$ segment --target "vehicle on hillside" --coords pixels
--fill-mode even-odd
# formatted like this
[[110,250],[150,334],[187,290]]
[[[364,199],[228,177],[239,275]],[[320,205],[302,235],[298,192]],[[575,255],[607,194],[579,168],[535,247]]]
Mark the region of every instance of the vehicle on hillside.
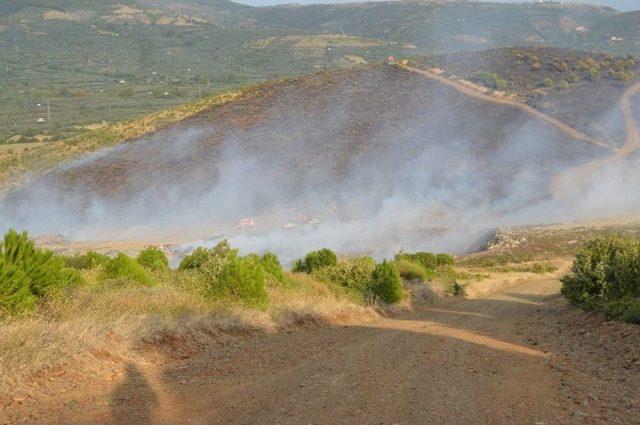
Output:
[[234,228],[237,229],[247,229],[255,227],[255,219],[253,218],[242,218],[244,219],[237,220],[234,224]]

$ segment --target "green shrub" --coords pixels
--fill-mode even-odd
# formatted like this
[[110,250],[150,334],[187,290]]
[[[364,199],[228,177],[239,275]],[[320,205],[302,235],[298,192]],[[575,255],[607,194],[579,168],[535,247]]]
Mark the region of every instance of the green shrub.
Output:
[[454,265],[454,257],[449,254],[440,253],[436,255],[436,261],[438,266],[450,265]]
[[131,282],[147,286],[152,286],[156,283],[154,280],[144,268],[135,260],[123,253],[119,253],[117,256],[110,260],[104,265],[99,277],[99,280],[104,281],[114,279],[129,279]]
[[360,294],[365,297],[369,297],[373,280],[373,272],[376,266],[375,260],[370,257],[361,257],[359,258],[341,261],[334,265],[319,269],[313,272],[313,276],[320,281],[329,282],[336,284]]
[[161,250],[153,246],[149,246],[142,250],[139,254],[136,260],[141,266],[148,270],[156,271],[169,270],[169,262],[167,257],[165,253]]
[[89,251],[84,254],[64,257],[66,267],[72,268],[78,270],[90,270],[94,268],[102,265],[109,261],[109,257],[103,254],[98,253],[94,251]]
[[507,81],[502,77],[496,73],[484,71],[478,71],[472,75],[471,80],[479,83],[488,88],[496,90],[505,90],[507,86]]
[[387,303],[394,303],[400,301],[403,296],[403,288],[399,273],[395,263],[384,261],[376,266],[372,274],[372,284],[371,291],[373,296],[378,300]]
[[408,260],[412,262],[420,264],[425,270],[435,270],[438,266],[445,265],[454,265],[454,260],[452,256],[448,254],[435,254],[428,252],[402,253],[402,252],[395,256],[396,261],[402,259]]
[[337,255],[332,251],[326,248],[317,251],[309,252],[304,259],[300,259],[295,262],[292,271],[310,273],[314,271],[325,267],[337,265]]
[[267,306],[268,302],[268,295],[266,291],[263,267],[260,263],[253,258],[233,256],[223,266],[217,278],[209,283],[209,287],[212,295],[219,297],[231,298],[244,304],[250,306],[263,308]]
[[640,241],[612,236],[611,237],[597,238],[586,242],[577,254],[570,274],[561,279],[562,283],[562,294],[572,302],[585,308],[600,311],[612,318],[624,316],[626,312],[640,295]]
[[284,283],[286,280],[284,272],[279,260],[276,254],[270,253],[265,253],[260,259],[260,263],[265,273],[280,283]]
[[419,263],[409,260],[405,258],[401,258],[395,261],[398,268],[400,276],[405,279],[410,280],[415,280],[426,281],[429,279],[430,275],[427,270]]
[[0,309],[6,312],[19,312],[28,310],[34,307],[39,300],[56,291],[61,290],[69,286],[82,283],[82,277],[74,270],[65,267],[64,260],[49,251],[36,248],[35,243],[29,239],[26,232],[20,234],[11,230],[5,234],[4,243],[0,248]]
[[227,258],[233,251],[226,239],[217,244],[215,247],[210,249],[201,247],[196,248],[193,252],[185,257],[181,262],[179,266],[179,270],[189,270],[200,269],[205,263],[213,261],[219,261],[224,258]]
[[587,242],[578,252],[572,268],[571,274],[562,279],[563,284],[562,293],[574,303],[588,305],[629,297],[634,298],[640,296],[640,245],[638,241],[616,237],[597,238]]
[[640,297],[628,306],[625,312],[621,316],[623,320],[627,322],[636,324],[640,324]]
[[554,86],[553,80],[552,79],[547,77],[547,78],[544,79],[541,84],[542,87],[551,88]]

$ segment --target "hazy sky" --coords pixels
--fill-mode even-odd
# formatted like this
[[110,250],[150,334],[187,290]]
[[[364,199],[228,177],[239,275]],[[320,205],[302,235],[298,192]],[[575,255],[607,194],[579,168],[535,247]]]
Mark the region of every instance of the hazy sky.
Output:
[[[585,3],[609,6],[617,9],[626,11],[633,10],[640,10],[640,0],[564,0],[564,2],[571,3]],[[257,6],[292,3],[306,4],[323,3],[341,3],[346,1],[336,0],[234,0],[237,2]],[[498,2],[502,3],[530,1],[532,0],[490,0],[493,2]],[[349,0],[352,1],[360,1],[358,0]]]

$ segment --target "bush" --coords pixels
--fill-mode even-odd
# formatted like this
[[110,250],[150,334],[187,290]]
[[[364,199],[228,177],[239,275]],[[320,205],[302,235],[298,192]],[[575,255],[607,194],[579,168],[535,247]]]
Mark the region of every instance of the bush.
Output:
[[541,84],[542,87],[551,88],[554,86],[553,80],[552,79],[547,77],[547,78],[544,79]]
[[612,236],[604,238],[597,238],[589,241],[578,251],[570,274],[561,279],[562,283],[562,294],[573,303],[589,309],[593,309],[604,312],[608,317],[621,317],[630,306],[631,300],[640,298],[640,241]]
[[154,280],[144,268],[135,260],[123,253],[119,253],[117,256],[110,260],[104,265],[99,277],[101,281],[116,279],[127,279],[132,282],[147,286],[152,286],[156,283]]
[[200,269],[206,263],[212,261],[219,261],[224,258],[226,258],[231,254],[232,250],[227,240],[225,239],[217,244],[214,248],[209,249],[201,247],[196,248],[191,254],[186,256],[181,262],[179,266],[179,270],[187,270]]
[[417,252],[412,254],[408,253],[400,253],[396,255],[396,261],[402,259],[408,260],[412,262],[417,263],[427,270],[435,270],[438,266],[447,265],[454,265],[454,260],[452,256],[448,254],[435,254],[428,252]]
[[478,71],[472,75],[471,80],[479,83],[488,88],[496,90],[505,90],[507,86],[507,81],[496,73],[484,71]]
[[373,296],[378,300],[387,303],[394,303],[400,301],[403,296],[403,287],[397,267],[393,262],[384,261],[383,263],[376,266],[372,274],[372,284],[371,291]]
[[136,259],[137,262],[143,267],[148,270],[156,271],[169,270],[169,262],[167,257],[165,253],[161,250],[153,246],[149,246],[141,251]]
[[627,322],[636,324],[640,324],[640,297],[634,301],[634,302],[630,304],[626,310],[622,315],[622,319]]
[[447,291],[453,296],[459,298],[464,298],[466,295],[466,285],[464,285],[455,280],[454,282],[449,285]]
[[299,272],[311,273],[316,270],[326,267],[337,265],[337,255],[332,251],[326,248],[318,251],[314,251],[307,254],[304,259],[300,259],[295,262],[292,271]]
[[260,258],[260,263],[265,273],[277,281],[283,283],[286,281],[284,272],[279,260],[276,254],[270,253],[266,253]]
[[370,296],[371,288],[373,281],[373,272],[376,268],[376,264],[374,259],[370,257],[359,258],[340,262],[335,265],[316,270],[313,274],[318,280],[333,283],[354,291],[364,296],[365,298]]
[[409,260],[405,258],[401,258],[396,260],[396,264],[399,271],[400,276],[405,279],[410,280],[419,280],[424,282],[428,280],[430,275],[426,269],[419,263]]
[[94,251],[89,251],[84,254],[65,257],[64,259],[66,267],[72,268],[78,270],[90,270],[94,268],[102,265],[109,261],[109,257],[106,255],[98,253]]
[[436,262],[438,266],[450,265],[454,265],[454,257],[449,254],[448,254],[441,253],[436,255]]
[[596,80],[601,78],[601,71],[596,67],[590,67],[588,71],[588,78],[591,80]]
[[0,248],[0,309],[10,313],[25,311],[33,308],[39,300],[55,291],[64,289],[69,286],[82,283],[82,277],[74,270],[65,267],[64,260],[49,251],[36,248],[34,242],[29,239],[26,232],[20,234],[11,230],[5,234],[4,243]]
[[212,294],[219,297],[228,297],[241,302],[246,305],[256,307],[265,307],[268,303],[268,296],[265,286],[264,272],[261,264],[250,257],[241,257],[233,256],[223,266],[217,279],[209,283],[209,287]]

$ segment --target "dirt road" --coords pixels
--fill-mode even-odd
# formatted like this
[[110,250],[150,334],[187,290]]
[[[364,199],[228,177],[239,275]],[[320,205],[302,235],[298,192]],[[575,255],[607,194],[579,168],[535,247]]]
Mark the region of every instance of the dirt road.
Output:
[[571,138],[588,142],[602,147],[609,148],[610,146],[602,140],[595,139],[567,125],[559,120],[533,108],[527,104],[509,99],[492,96],[482,93],[472,88],[433,72],[401,64],[395,64],[399,68],[411,72],[419,74],[453,88],[462,94],[486,102],[515,108],[549,125],[553,126]]
[[144,424],[431,424],[508,424],[637,423],[640,406],[640,364],[632,346],[640,340],[639,331],[626,336],[631,352],[615,352],[623,346],[610,328],[585,335],[579,332],[590,331],[589,324],[570,324],[574,313],[558,295],[559,281],[545,279],[524,283],[505,292],[480,299],[448,303],[366,325],[335,328],[326,327],[228,339],[195,355],[164,363],[129,363],[117,383],[92,389],[85,384],[33,403],[29,411],[33,416],[23,423]]

